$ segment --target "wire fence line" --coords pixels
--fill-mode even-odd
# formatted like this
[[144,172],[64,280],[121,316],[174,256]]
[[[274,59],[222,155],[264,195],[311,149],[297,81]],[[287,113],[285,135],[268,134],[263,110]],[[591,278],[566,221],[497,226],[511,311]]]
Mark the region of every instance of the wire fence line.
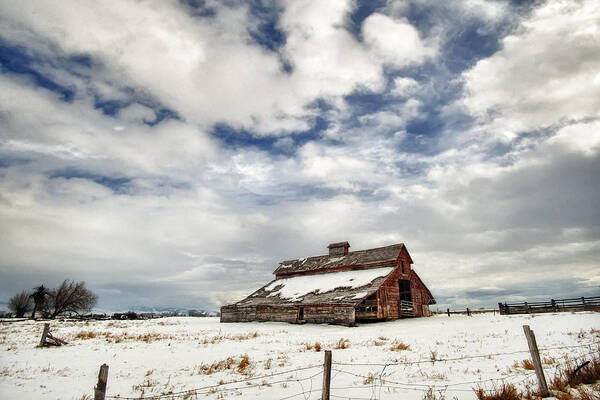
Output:
[[[399,373],[405,371],[407,367],[416,365],[452,362],[484,358],[489,359],[518,354],[529,353],[529,350],[470,355],[459,357],[410,361],[400,361],[385,363],[362,363],[332,362],[332,373],[331,382],[336,381],[341,374],[362,379],[362,385],[355,383],[351,386],[331,386],[331,398],[359,400],[363,399],[374,400],[381,399],[381,390],[407,390],[424,392],[435,391],[442,394],[448,392],[474,392],[473,384],[487,392],[494,389],[485,389],[485,385],[492,385],[510,383],[516,385],[532,379],[536,372],[519,373],[491,378],[438,384],[424,383],[403,382],[390,378]],[[250,389],[269,387],[280,384],[298,384],[299,391],[294,394],[279,398],[278,400],[298,399],[311,400],[312,394],[323,391],[320,387],[314,388],[313,380],[323,375],[323,364],[316,364],[258,376],[254,376],[243,379],[210,385],[174,392],[146,396],[126,397],[118,395],[105,395],[104,399],[138,400],[143,399],[154,400],[184,398],[188,399],[196,398],[200,395],[217,395],[229,392],[241,392]],[[555,374],[562,368],[576,359],[592,355],[598,355],[600,350],[600,341],[575,345],[538,348],[540,352],[548,352],[553,350],[576,349],[587,348],[586,352],[569,357],[567,361],[552,365]],[[340,395],[339,391],[364,390],[371,389],[371,397],[358,397],[346,395]],[[376,373],[370,372],[366,375],[348,370],[344,367],[366,367],[377,367],[381,370]],[[307,376],[299,376],[299,373],[317,368],[320,370]],[[270,380],[277,377],[292,375],[284,379]],[[523,378],[513,382],[512,378]],[[471,388],[460,388],[470,384]],[[264,382],[250,383],[258,380]],[[405,367],[402,371],[397,367]]]
[[[352,363],[334,362],[333,365],[347,366],[351,365],[368,366],[382,366],[405,365],[411,365],[431,363],[431,364],[465,360],[481,358],[490,358],[508,355],[511,355],[530,352],[530,350],[520,350],[516,351],[495,353],[461,356],[463,357],[443,358],[425,359],[414,361],[402,361],[383,363]],[[588,347],[594,345],[600,345],[600,341],[583,344],[568,346],[563,346],[539,348],[539,351],[544,351],[562,349],[568,349],[584,347]]]
[[[215,384],[176,392],[172,392],[158,395],[127,397],[116,395],[110,396],[106,394],[105,399],[137,400],[142,399],[155,400],[178,397],[188,396],[198,394],[215,393],[236,390],[242,390],[255,387],[271,385],[281,383],[288,383],[306,380],[322,374],[322,370],[309,377],[300,379],[298,378],[281,380],[267,383],[253,384],[248,385],[247,383],[251,381],[270,378],[316,368],[322,368],[322,365],[312,365],[310,366],[302,367],[265,375],[257,376],[239,380]],[[247,385],[243,386],[230,388],[226,386],[244,383]],[[218,388],[218,390],[212,390]]]

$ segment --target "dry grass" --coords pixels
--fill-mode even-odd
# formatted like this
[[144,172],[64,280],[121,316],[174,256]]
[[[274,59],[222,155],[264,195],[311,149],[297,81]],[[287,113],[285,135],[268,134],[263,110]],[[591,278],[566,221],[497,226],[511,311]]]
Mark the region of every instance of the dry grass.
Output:
[[260,333],[256,332],[251,332],[243,334],[231,335],[224,335],[222,334],[210,337],[204,337],[201,343],[204,344],[216,344],[223,341],[227,340],[236,341],[243,341],[256,338],[260,336]]
[[525,359],[521,361],[520,365],[523,369],[528,370],[535,370],[535,367],[532,361],[528,359]]
[[98,334],[96,332],[92,331],[80,331],[82,332],[78,332],[74,337],[74,339],[80,339],[84,340],[87,339],[91,339],[96,338]]
[[587,388],[581,387],[577,388],[578,395],[580,399],[581,400],[599,400],[600,398],[600,384],[598,385],[591,385],[593,386]]
[[424,393],[423,398],[423,400],[445,400],[445,397],[442,391],[437,391],[439,392],[434,391],[431,387]]
[[401,351],[410,350],[410,345],[408,345],[396,339],[392,342],[392,347],[390,347],[390,350],[393,351]]
[[363,383],[364,385],[368,385],[372,384],[375,380],[376,378],[375,374],[371,373],[370,373],[364,378]]
[[340,338],[336,344],[334,348],[337,349],[345,349],[349,347],[350,347],[350,339]]
[[236,368],[236,371],[241,374],[247,374],[250,366],[250,363],[248,355],[243,355]]
[[[252,363],[247,354],[245,354],[240,356],[239,361],[232,357],[228,357],[222,360],[216,361],[210,364],[205,364],[203,363],[195,367],[190,375],[211,375],[218,372],[229,370],[234,370],[239,373],[244,375],[248,375],[251,373]],[[269,369],[271,363],[269,358]]]
[[201,375],[209,375],[226,370],[231,370],[236,363],[235,358],[229,357],[228,358],[208,364],[203,363],[193,369],[192,375],[196,374]]
[[576,373],[575,371],[584,363],[579,363],[572,360],[568,362],[561,368],[557,372],[550,382],[550,388],[553,390],[569,394],[569,388],[576,388],[580,385],[589,385],[594,384],[600,380],[600,356],[597,355],[590,359],[588,365],[582,366]]
[[305,345],[305,349],[308,351],[313,350],[316,352],[320,352],[322,348],[321,344],[319,342],[315,342],[314,345],[310,343],[306,343]]
[[[596,383],[600,380],[600,355],[595,355],[590,359],[588,364],[582,367],[575,373],[576,369],[583,364],[574,360],[567,361],[562,367],[560,367],[555,375],[549,382],[549,388],[552,392],[552,395],[559,400],[600,400],[600,384]],[[522,391],[518,390],[514,385],[506,384],[499,387],[487,391],[480,387],[474,389],[478,400],[514,400],[519,399],[532,400],[540,398],[540,394],[528,386]],[[527,369],[534,369],[529,360],[524,360],[520,363],[516,361],[514,367],[519,367]],[[548,364],[553,364],[557,361],[553,358],[544,362]]]
[[432,350],[430,350],[430,360],[432,361],[436,361],[438,359],[438,355],[436,351]]
[[512,384],[503,384],[499,387],[495,387],[490,390],[486,390],[481,387],[478,387],[474,389],[475,394],[478,400],[520,400],[523,398],[523,394]]
[[72,338],[72,340],[104,339],[110,343],[120,343],[126,341],[133,341],[149,343],[157,341],[167,340],[171,340],[175,338],[174,336],[170,335],[152,332],[136,335],[130,335],[129,333],[125,332],[118,334],[106,331],[107,332],[103,332],[84,330],[75,334]]
[[553,357],[544,357],[542,361],[544,365],[545,364],[548,365],[552,365],[556,364],[557,360]]
[[263,368],[264,370],[268,370],[271,369],[272,365],[272,358],[268,358],[264,363]]

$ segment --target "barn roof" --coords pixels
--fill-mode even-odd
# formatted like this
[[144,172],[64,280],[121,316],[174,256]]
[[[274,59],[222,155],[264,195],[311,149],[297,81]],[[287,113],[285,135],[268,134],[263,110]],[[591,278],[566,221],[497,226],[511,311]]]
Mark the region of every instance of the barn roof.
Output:
[[404,246],[403,242],[393,245],[377,248],[348,252],[348,254],[335,257],[331,257],[328,255],[315,256],[306,258],[285,261],[281,262],[279,266],[274,272],[275,275],[281,275],[300,272],[311,271],[347,266],[369,266],[369,264],[377,265],[390,261],[395,261]]
[[268,305],[274,305],[286,303],[298,305],[305,304],[357,304],[376,291],[395,268],[389,265],[388,267],[384,267],[345,271],[334,271],[327,273],[295,276],[273,280],[240,302],[235,304],[239,306]]

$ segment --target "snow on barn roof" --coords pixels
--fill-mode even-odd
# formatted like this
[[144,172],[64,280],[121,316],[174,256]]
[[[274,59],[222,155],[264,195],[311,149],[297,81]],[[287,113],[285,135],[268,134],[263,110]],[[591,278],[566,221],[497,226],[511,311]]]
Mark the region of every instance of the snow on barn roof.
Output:
[[297,276],[275,280],[269,283],[245,299],[237,303],[237,305],[244,306],[264,304],[278,304],[290,302],[296,304],[313,304],[317,303],[338,304],[353,304],[358,303],[365,297],[376,291],[395,267],[383,267],[367,269],[334,272],[319,274]]
[[325,255],[293,260],[283,261],[274,272],[275,275],[285,275],[285,274],[324,269],[335,268],[345,266],[355,266],[362,265],[367,266],[370,264],[378,264],[390,261],[395,261],[400,253],[405,244],[399,243],[390,246],[350,252],[346,255],[342,255],[338,257],[332,257]]

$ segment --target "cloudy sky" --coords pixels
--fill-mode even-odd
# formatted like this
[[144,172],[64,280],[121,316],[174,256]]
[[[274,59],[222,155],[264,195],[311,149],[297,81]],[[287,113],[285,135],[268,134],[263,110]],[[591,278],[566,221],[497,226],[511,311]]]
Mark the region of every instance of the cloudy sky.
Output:
[[486,0],[326,1],[319,0],[127,1],[0,1],[0,304],[1,308],[16,291],[42,284],[53,287],[66,278],[85,281],[99,296],[99,309],[114,310],[144,307],[176,307],[215,310],[224,303],[242,298],[270,280],[279,261],[326,253],[327,243],[348,240],[354,250],[405,242],[415,262],[414,266],[442,307],[484,307],[501,301],[600,294],[600,3],[595,0],[501,1]]

